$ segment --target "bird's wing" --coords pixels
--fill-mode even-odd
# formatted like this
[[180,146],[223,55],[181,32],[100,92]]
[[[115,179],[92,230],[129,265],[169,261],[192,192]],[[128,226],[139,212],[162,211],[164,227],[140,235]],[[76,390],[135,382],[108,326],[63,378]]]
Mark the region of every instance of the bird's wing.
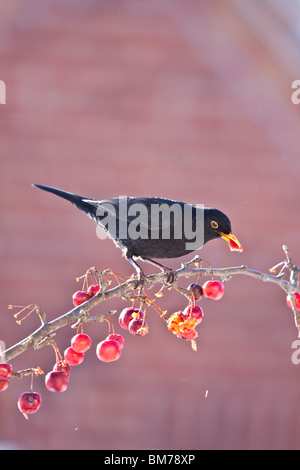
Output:
[[173,217],[180,217],[180,224],[182,221],[184,204],[171,200],[160,198],[130,198],[126,196],[122,197],[104,200],[84,199],[85,202],[97,208],[96,216],[98,216],[100,225],[102,217],[107,216],[117,219],[119,222],[138,227],[153,231],[157,231],[167,229],[174,224],[171,214],[174,214]]

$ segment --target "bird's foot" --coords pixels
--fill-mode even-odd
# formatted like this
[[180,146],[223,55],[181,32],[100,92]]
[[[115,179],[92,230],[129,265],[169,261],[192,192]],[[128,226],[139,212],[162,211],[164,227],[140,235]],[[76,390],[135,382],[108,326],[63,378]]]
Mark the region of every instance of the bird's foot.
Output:
[[177,278],[177,273],[175,269],[171,268],[160,263],[149,258],[142,258],[143,260],[152,264],[159,267],[160,268],[162,272],[167,274],[167,278],[165,282],[164,283],[166,287],[171,287],[175,282]]
[[130,257],[128,259],[135,269],[137,274],[137,280],[134,287],[134,290],[139,289],[141,294],[143,291],[146,279],[146,276],[144,272],[140,266]]
[[167,274],[167,278],[165,282],[163,283],[167,286],[165,287],[172,287],[172,285],[176,282],[177,278],[177,272],[175,269],[167,267],[163,269],[163,272]]
[[138,290],[137,289],[140,291],[140,295],[143,292],[145,284],[146,278],[146,277],[145,273],[141,270],[138,274],[137,276],[137,280],[134,287],[134,290]]
[[133,289],[135,290],[139,290],[141,294],[142,293],[145,285],[146,280],[146,276],[143,271],[140,273],[139,273],[131,275],[127,282],[131,281],[135,281],[133,285]]

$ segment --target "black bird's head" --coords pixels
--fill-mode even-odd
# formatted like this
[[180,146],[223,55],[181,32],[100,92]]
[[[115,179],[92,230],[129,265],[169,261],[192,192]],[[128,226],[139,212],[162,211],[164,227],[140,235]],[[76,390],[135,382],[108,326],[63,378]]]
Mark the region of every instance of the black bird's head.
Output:
[[210,240],[221,237],[228,242],[231,251],[243,251],[242,245],[231,231],[231,223],[228,217],[222,212],[216,209],[206,208],[204,214],[204,239],[205,243]]

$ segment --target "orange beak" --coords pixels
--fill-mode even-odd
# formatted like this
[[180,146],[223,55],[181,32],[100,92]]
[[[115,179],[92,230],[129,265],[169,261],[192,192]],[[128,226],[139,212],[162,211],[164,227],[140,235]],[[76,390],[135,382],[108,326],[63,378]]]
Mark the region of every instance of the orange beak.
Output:
[[237,251],[242,252],[243,250],[242,246],[234,234],[230,233],[231,234],[225,234],[221,232],[220,231],[220,236],[229,243],[229,247],[231,251]]

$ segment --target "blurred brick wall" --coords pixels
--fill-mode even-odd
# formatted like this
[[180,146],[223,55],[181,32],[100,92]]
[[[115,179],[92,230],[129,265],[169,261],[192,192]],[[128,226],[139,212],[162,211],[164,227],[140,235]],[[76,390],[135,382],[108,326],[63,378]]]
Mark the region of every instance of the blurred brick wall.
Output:
[[[144,1],[14,0],[0,3],[0,77],[7,85],[7,105],[0,105],[0,204],[1,300],[0,337],[10,346],[38,326],[34,316],[18,327],[6,305],[36,303],[46,310],[48,321],[72,308],[71,295],[79,287],[74,279],[89,267],[110,268],[129,275],[133,270],[110,240],[98,241],[94,224],[66,202],[30,187],[32,183],[48,184],[91,197],[103,198],[120,195],[156,195],[219,208],[230,216],[233,229],[245,248],[243,255],[231,253],[223,241],[211,242],[199,253],[215,267],[245,264],[264,271],[283,259],[282,244],[288,245],[296,263],[299,259],[299,110],[290,101],[290,82],[300,77],[289,75],[247,20],[247,13],[234,8],[234,2],[202,1]],[[284,293],[274,286],[239,275],[226,285],[226,296],[219,302],[202,302],[206,317],[199,328],[198,352],[169,333],[156,313],[149,310],[150,334],[143,338],[126,337],[126,346],[118,363],[102,364],[95,357],[94,348],[88,352],[84,363],[73,371],[67,393],[54,395],[44,389],[42,378],[35,381],[35,389],[43,394],[43,406],[27,423],[15,406],[19,394],[29,388],[29,378],[12,382],[8,391],[0,395],[0,441],[24,449],[204,449],[299,448],[299,370],[291,361],[291,343],[297,337],[290,309],[286,309]],[[38,365],[47,372],[55,361],[51,347],[28,352],[13,361],[15,369]],[[185,306],[184,297],[169,291],[159,302],[170,313]],[[62,351],[67,347],[74,331],[66,326],[55,338]],[[94,345],[106,335],[107,327],[101,324],[84,329],[93,337]],[[115,300],[100,308],[124,308],[125,301]],[[276,51],[277,28],[269,30]]]

